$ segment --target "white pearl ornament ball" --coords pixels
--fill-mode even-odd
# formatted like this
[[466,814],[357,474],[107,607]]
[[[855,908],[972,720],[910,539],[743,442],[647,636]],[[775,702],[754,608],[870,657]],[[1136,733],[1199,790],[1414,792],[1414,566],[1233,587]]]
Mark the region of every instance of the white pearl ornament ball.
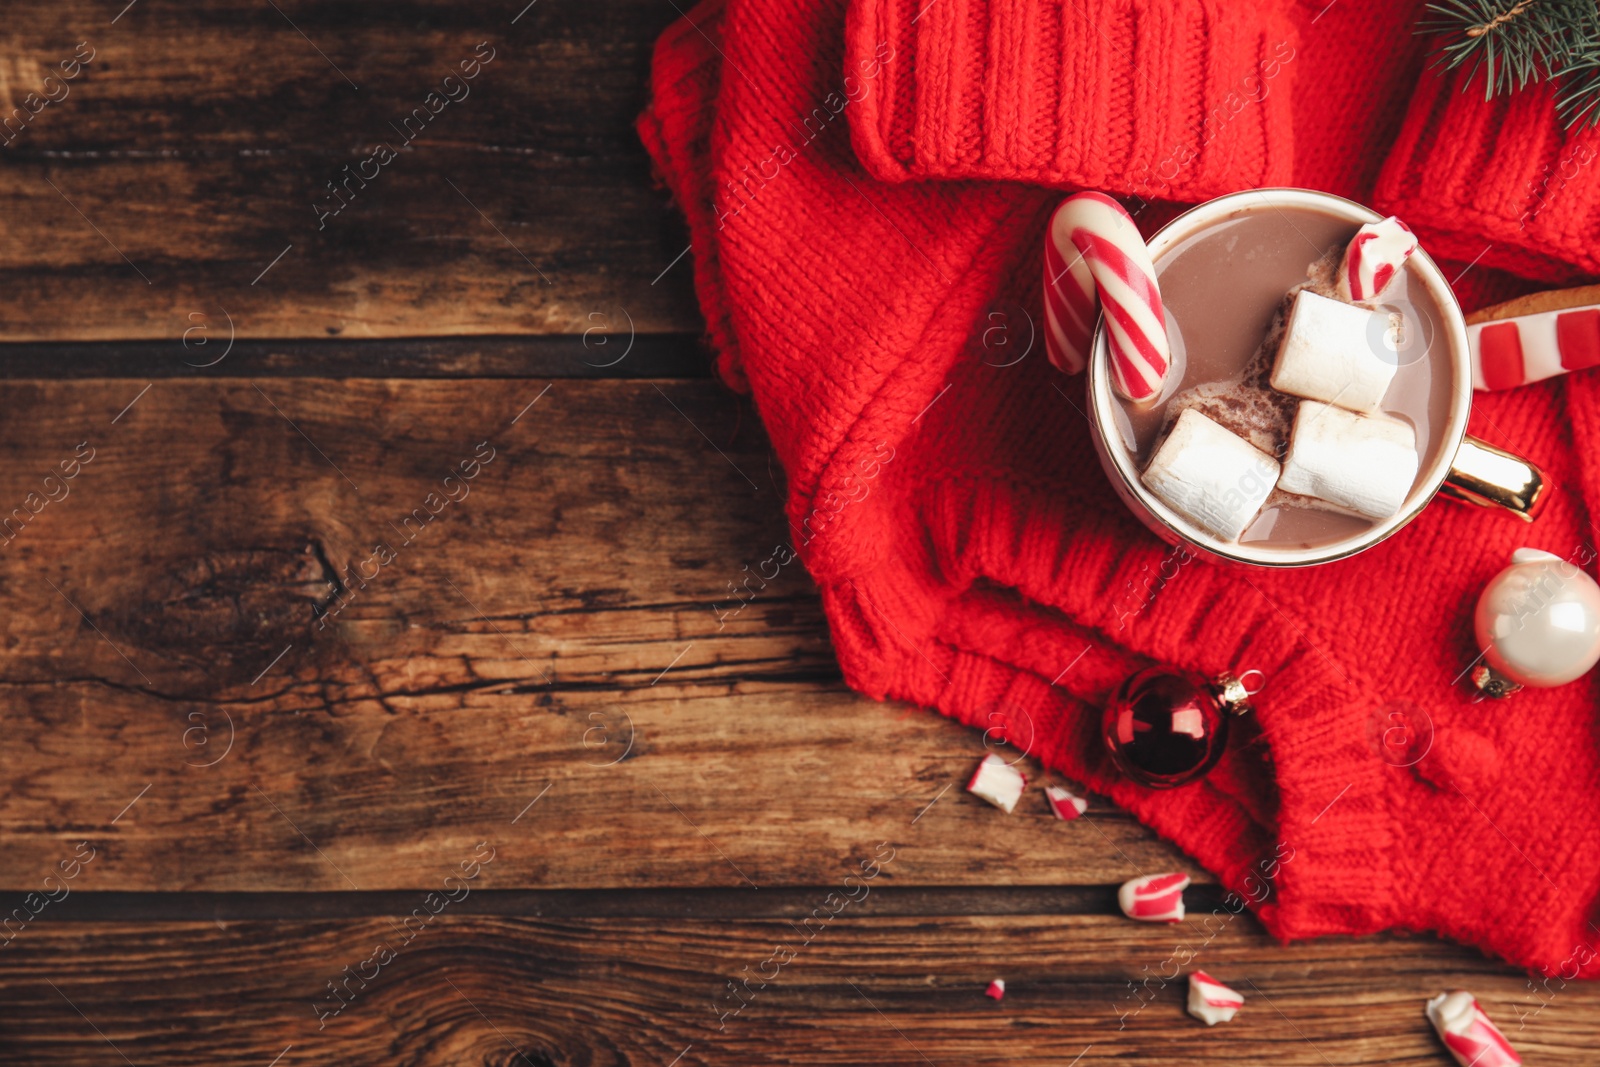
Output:
[[1546,551],[1524,548],[1514,551],[1511,564],[1491,580],[1478,600],[1475,617],[1476,637],[1487,667],[1513,684],[1537,687],[1555,687],[1584,676],[1600,659],[1600,586],[1578,566]]

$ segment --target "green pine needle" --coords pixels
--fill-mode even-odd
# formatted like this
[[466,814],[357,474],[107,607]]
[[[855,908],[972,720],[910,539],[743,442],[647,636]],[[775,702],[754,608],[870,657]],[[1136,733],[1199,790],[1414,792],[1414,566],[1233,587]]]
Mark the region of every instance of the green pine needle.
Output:
[[1449,39],[1440,52],[1439,62],[1447,69],[1468,68],[1470,81],[1484,75],[1486,99],[1524,87],[1538,76],[1547,43],[1546,17],[1537,0],[1445,0],[1426,5],[1430,15],[1419,24],[1419,32],[1445,34]]
[[1467,69],[1467,85],[1482,75],[1486,99],[1518,90],[1536,81],[1557,81],[1557,108],[1566,127],[1600,125],[1600,11],[1595,0],[1436,0],[1427,5],[1428,16],[1419,23],[1418,32],[1444,36],[1436,63],[1448,70]]
[[1595,15],[1582,33],[1573,39],[1573,47],[1557,66],[1555,72],[1560,86],[1556,100],[1558,112],[1567,128],[1590,128],[1600,123],[1600,15]]

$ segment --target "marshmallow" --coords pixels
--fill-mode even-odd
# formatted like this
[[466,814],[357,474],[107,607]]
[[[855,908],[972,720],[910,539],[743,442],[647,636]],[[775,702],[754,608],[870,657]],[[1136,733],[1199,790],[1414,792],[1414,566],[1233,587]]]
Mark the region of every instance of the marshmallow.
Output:
[[1180,414],[1168,436],[1154,454],[1142,476],[1143,483],[1167,505],[1222,540],[1234,541],[1251,523],[1279,480],[1280,463],[1191,407]]
[[1025,787],[1026,779],[1022,773],[995,754],[990,752],[978,766],[967,785],[967,790],[985,800],[1009,814],[1013,811]]
[[1523,1062],[1503,1034],[1486,1016],[1470,992],[1455,991],[1447,994],[1441,994],[1427,1002],[1425,1011],[1442,1041],[1461,1067],[1516,1067]]
[[1415,481],[1419,464],[1414,431],[1405,423],[1382,416],[1361,416],[1308,399],[1299,404],[1278,486],[1286,492],[1317,498],[1345,511],[1377,520],[1389,518],[1400,511]]
[[1138,921],[1177,923],[1184,919],[1185,913],[1182,892],[1190,883],[1189,877],[1180,872],[1141,876],[1123,884],[1118,891],[1119,906],[1127,917]]
[[986,990],[986,995],[998,1001],[1004,998],[1006,985],[1003,979],[993,979]]
[[1388,316],[1301,290],[1297,295],[1280,343],[1270,381],[1272,388],[1301,397],[1337,404],[1353,411],[1368,412],[1377,409],[1397,370],[1399,361],[1388,342],[1391,326]]
[[1353,302],[1376,300],[1402,268],[1417,246],[1417,239],[1410,229],[1397,217],[1391,216],[1377,222],[1363,225],[1349,243],[1342,259],[1337,282],[1337,289],[1340,299]]
[[1064,788],[1056,786],[1048,786],[1044,791],[1051,810],[1057,818],[1066,821],[1075,820],[1086,811],[1087,801]]
[[1243,1003],[1243,998],[1239,993],[1217,981],[1204,972],[1198,970],[1190,974],[1187,1007],[1189,1014],[1210,1026],[1231,1020]]

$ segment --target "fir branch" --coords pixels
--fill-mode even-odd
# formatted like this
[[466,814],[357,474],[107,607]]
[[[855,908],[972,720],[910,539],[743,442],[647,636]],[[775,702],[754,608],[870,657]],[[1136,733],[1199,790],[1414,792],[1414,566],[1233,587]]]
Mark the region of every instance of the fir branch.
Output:
[[1504,13],[1496,16],[1487,22],[1473,26],[1465,32],[1468,37],[1478,37],[1501,30],[1527,11],[1538,0],[1521,0]]
[[[1579,0],[1445,0],[1427,4],[1428,17],[1419,24],[1418,32],[1443,34],[1449,38],[1442,48],[1438,61],[1447,71],[1467,67],[1469,83],[1481,74],[1485,82],[1485,99],[1519,89],[1549,74],[1551,44],[1564,36],[1562,22]],[[1591,5],[1594,0],[1580,0]]]
[[1428,15],[1419,24],[1416,32],[1440,34],[1446,38],[1435,61],[1446,70],[1467,69],[1466,86],[1482,75],[1486,99],[1521,89],[1531,83],[1550,79],[1557,83],[1557,110],[1566,127],[1600,125],[1600,11],[1595,0],[1436,0],[1427,5]]
[[1585,26],[1571,38],[1567,52],[1558,61],[1553,72],[1560,84],[1556,102],[1558,111],[1566,128],[1588,128],[1600,124],[1600,7],[1591,4]]

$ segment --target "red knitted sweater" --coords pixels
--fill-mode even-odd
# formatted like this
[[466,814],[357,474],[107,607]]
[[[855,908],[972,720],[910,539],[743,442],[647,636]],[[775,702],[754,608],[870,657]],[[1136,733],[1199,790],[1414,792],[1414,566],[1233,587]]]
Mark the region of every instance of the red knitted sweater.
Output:
[[[1183,561],[1126,513],[1100,472],[1081,413],[1082,380],[1059,376],[1036,345],[1016,360],[1038,311],[1042,224],[1062,189],[1088,186],[1154,201],[1138,218],[1149,231],[1181,205],[1253,185],[1290,184],[1330,190],[1400,213],[1446,267],[1467,307],[1535,287],[1491,266],[1547,282],[1600,272],[1600,179],[1577,165],[1540,92],[1493,104],[1422,71],[1424,45],[1410,35],[1418,6],[1370,0],[1230,4],[1227,0],[706,0],[661,37],[641,135],[691,223],[696,281],[721,376],[752,395],[787,475],[793,540],[820,587],[845,677],[863,693],[919,703],[1028,744],[1037,758],[1109,796],[1241,891],[1269,856],[1291,853],[1257,913],[1282,938],[1399,928],[1438,931],[1529,966],[1600,973],[1592,911],[1600,884],[1600,750],[1596,676],[1498,703],[1470,703],[1456,679],[1476,654],[1469,614],[1478,592],[1519,544],[1592,557],[1600,464],[1581,462],[1600,445],[1600,377],[1591,372],[1477,400],[1471,432],[1539,459],[1563,488],[1534,527],[1439,502],[1398,536],[1351,560],[1299,571],[1246,571]],[[1097,740],[1098,707],[1119,679],[1153,661],[1201,671],[1260,669],[1269,676],[1254,719],[1205,781],[1154,793],[1118,778]],[[1421,761],[1401,767],[1376,740],[1399,716],[1432,741]]]

